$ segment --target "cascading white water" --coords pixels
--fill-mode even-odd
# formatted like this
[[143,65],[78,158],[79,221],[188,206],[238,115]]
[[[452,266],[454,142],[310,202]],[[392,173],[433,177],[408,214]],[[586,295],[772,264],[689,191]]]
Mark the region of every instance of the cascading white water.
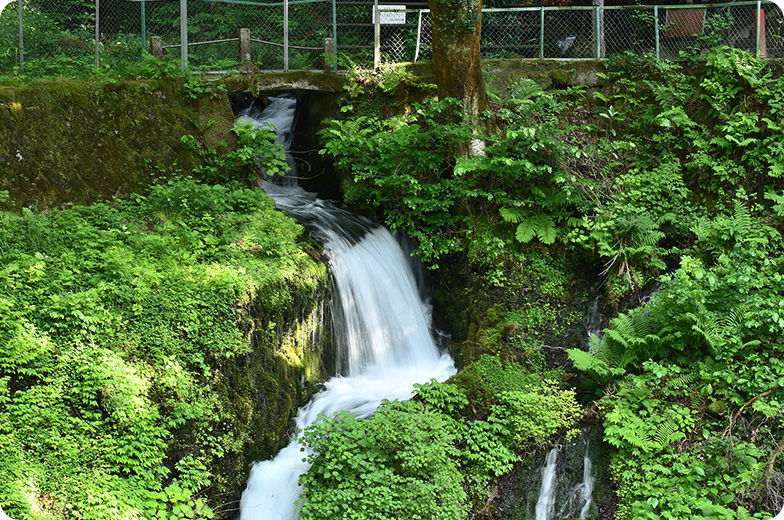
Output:
[[542,469],[542,481],[540,491],[535,510],[535,520],[549,520],[552,516],[555,503],[556,475],[558,452],[558,448],[552,448],[547,456],[544,467]]
[[592,462],[590,456],[590,441],[588,435],[584,435],[585,443],[585,453],[583,459],[583,480],[580,486],[580,500],[582,504],[578,518],[585,519],[588,513],[593,500],[594,477],[593,473]]
[[[590,433],[589,429],[583,429],[583,439],[582,474],[576,472],[577,467],[569,467],[576,462],[574,455],[580,452],[574,447],[565,447],[563,453],[559,452],[558,448],[554,448],[549,451],[541,468],[541,481],[538,498],[533,513],[533,520],[552,520],[556,518],[587,518],[591,511],[595,478],[590,450]],[[581,475],[581,481],[576,482],[577,475]]]
[[291,186],[297,186],[297,165],[290,151],[294,136],[293,125],[293,116],[296,105],[296,97],[285,95],[276,97],[270,97],[268,106],[261,110],[256,107],[254,102],[237,116],[237,120],[256,126],[264,125],[270,127],[275,131],[278,141],[284,149],[287,163],[291,171],[285,178],[278,178],[277,182]]
[[[332,302],[339,370],[342,375],[328,381],[325,388],[297,413],[296,422],[297,429],[305,428],[323,414],[329,415],[340,410],[348,410],[358,416],[370,416],[383,399],[405,399],[410,397],[414,383],[445,379],[455,372],[453,360],[447,355],[440,354],[431,336],[427,307],[421,300],[409,261],[397,242],[386,229],[295,186],[281,186],[265,183],[264,188],[276,201],[278,207],[304,223],[323,244],[328,257],[335,296]],[[295,439],[272,460],[255,463],[241,501],[240,520],[276,520],[297,518],[296,501],[301,491],[297,479],[309,466],[302,460],[307,455]],[[256,117],[244,113],[245,118],[259,124],[278,118],[282,104],[276,104]],[[294,107],[290,105],[287,123],[275,123],[285,131],[290,130]]]

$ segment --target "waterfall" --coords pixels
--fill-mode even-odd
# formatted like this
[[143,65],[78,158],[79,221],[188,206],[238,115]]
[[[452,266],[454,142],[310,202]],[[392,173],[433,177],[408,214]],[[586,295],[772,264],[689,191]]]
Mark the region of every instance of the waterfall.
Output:
[[[322,391],[297,412],[296,425],[298,430],[306,427],[323,414],[330,415],[343,409],[362,417],[370,416],[383,399],[405,399],[411,397],[414,383],[423,383],[433,378],[444,380],[456,371],[449,355],[439,353],[431,334],[428,308],[422,300],[407,256],[393,236],[385,228],[298,187],[265,182],[263,187],[276,201],[278,207],[302,222],[323,245],[328,258],[334,294],[332,306],[339,375],[329,380]],[[272,460],[254,463],[241,501],[240,520],[264,520],[297,519],[296,503],[301,490],[297,478],[309,468],[303,458],[308,455],[295,439]],[[261,114],[243,113],[242,117],[256,124],[274,121],[279,136],[290,134],[294,103],[273,103]]]
[[561,453],[558,448],[551,449],[548,453],[543,464],[540,469],[541,479],[538,496],[532,516],[529,512],[528,518],[534,520],[553,520],[557,518],[574,518],[587,519],[592,512],[595,477],[591,455],[590,433],[589,429],[584,429],[582,446],[583,452],[580,457],[580,444],[565,447]]
[[585,449],[585,453],[583,459],[583,480],[579,487],[580,491],[580,500],[582,504],[578,518],[585,519],[588,513],[593,500],[592,497],[594,485],[594,478],[591,458],[590,457],[590,440],[588,435],[584,435]]
[[549,452],[546,458],[544,467],[542,469],[542,481],[540,491],[535,510],[535,520],[548,520],[552,518],[555,504],[556,479],[556,475],[558,452],[558,448],[552,448]]
[[255,126],[265,126],[270,127],[274,130],[277,137],[277,142],[281,144],[285,152],[286,162],[291,170],[285,178],[279,178],[275,181],[290,186],[297,186],[298,169],[295,160],[291,153],[291,145],[294,138],[293,117],[296,106],[296,98],[288,94],[276,97],[269,97],[269,104],[263,109],[259,109],[254,102],[249,107],[238,114],[237,121],[245,122]]

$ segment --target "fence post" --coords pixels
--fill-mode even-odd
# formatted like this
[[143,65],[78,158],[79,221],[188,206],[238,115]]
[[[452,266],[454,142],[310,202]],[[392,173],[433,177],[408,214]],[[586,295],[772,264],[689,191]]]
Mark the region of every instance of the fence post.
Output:
[[18,0],[18,8],[19,30],[19,72],[20,74],[24,72],[24,62],[23,27],[23,0]]
[[335,55],[337,55],[337,17],[336,0],[332,0],[332,26],[333,24],[332,30],[333,34],[332,37],[334,41],[335,49]]
[[414,63],[417,62],[420,49],[421,39],[422,19],[423,11],[424,10],[420,9],[418,15],[417,35],[415,52],[414,59]]
[[604,25],[603,21],[604,11],[604,0],[593,0],[593,4],[595,7],[594,15],[595,19],[596,47],[596,59],[602,59],[605,53],[604,46]]
[[544,6],[540,6],[540,27],[539,50],[539,58],[544,60],[544,36],[545,10]]
[[284,50],[284,71],[289,71],[289,0],[284,0],[283,4],[284,12],[284,19],[283,23],[284,27],[283,43],[284,47],[283,52]]
[[188,57],[188,23],[187,4],[187,0],[180,0],[180,33],[181,55],[182,67],[183,69],[187,67]]
[[240,28],[239,35],[239,62],[249,62],[251,59],[251,43],[250,28]]
[[374,0],[373,10],[374,30],[374,70],[378,70],[380,67],[380,14],[378,4],[378,0]]
[[659,7],[657,4],[654,8],[654,19],[655,41],[655,56],[658,61],[660,58],[660,43],[659,20]]
[[100,34],[100,19],[99,15],[100,7],[99,9],[100,0],[95,0],[95,67],[98,68],[99,66],[99,56]]
[[761,53],[761,2],[762,1],[758,0],[756,7],[756,42],[755,47],[756,51],[755,54],[758,58]]
[[147,43],[146,32],[146,0],[141,0],[140,4],[141,28],[141,46],[142,52],[146,47]]
[[325,72],[332,72],[333,68],[336,68],[336,51],[335,40],[332,38],[324,38],[324,68]]
[[158,36],[151,36],[151,54],[156,58],[161,59],[163,58],[163,54],[162,37]]

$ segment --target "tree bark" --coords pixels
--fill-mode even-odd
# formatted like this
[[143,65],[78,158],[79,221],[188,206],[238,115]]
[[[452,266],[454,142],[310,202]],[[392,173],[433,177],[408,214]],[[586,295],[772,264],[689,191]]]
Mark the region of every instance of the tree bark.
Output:
[[433,61],[437,84],[437,92],[440,99],[450,97],[463,101],[465,114],[468,120],[482,113],[489,106],[481,64],[480,48],[482,0],[429,0],[433,30],[432,39]]

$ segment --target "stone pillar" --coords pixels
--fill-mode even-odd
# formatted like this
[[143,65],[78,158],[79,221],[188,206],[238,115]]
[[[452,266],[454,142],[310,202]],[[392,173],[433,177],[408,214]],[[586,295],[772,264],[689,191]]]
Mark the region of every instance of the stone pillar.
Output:
[[240,52],[239,60],[243,63],[251,61],[251,43],[250,28],[241,28],[239,36],[239,54]]
[[163,59],[163,54],[162,37],[156,36],[151,36],[151,54],[155,57],[159,59]]
[[335,40],[332,38],[324,38],[324,68],[325,72],[332,72],[336,67],[337,52],[336,51]]

